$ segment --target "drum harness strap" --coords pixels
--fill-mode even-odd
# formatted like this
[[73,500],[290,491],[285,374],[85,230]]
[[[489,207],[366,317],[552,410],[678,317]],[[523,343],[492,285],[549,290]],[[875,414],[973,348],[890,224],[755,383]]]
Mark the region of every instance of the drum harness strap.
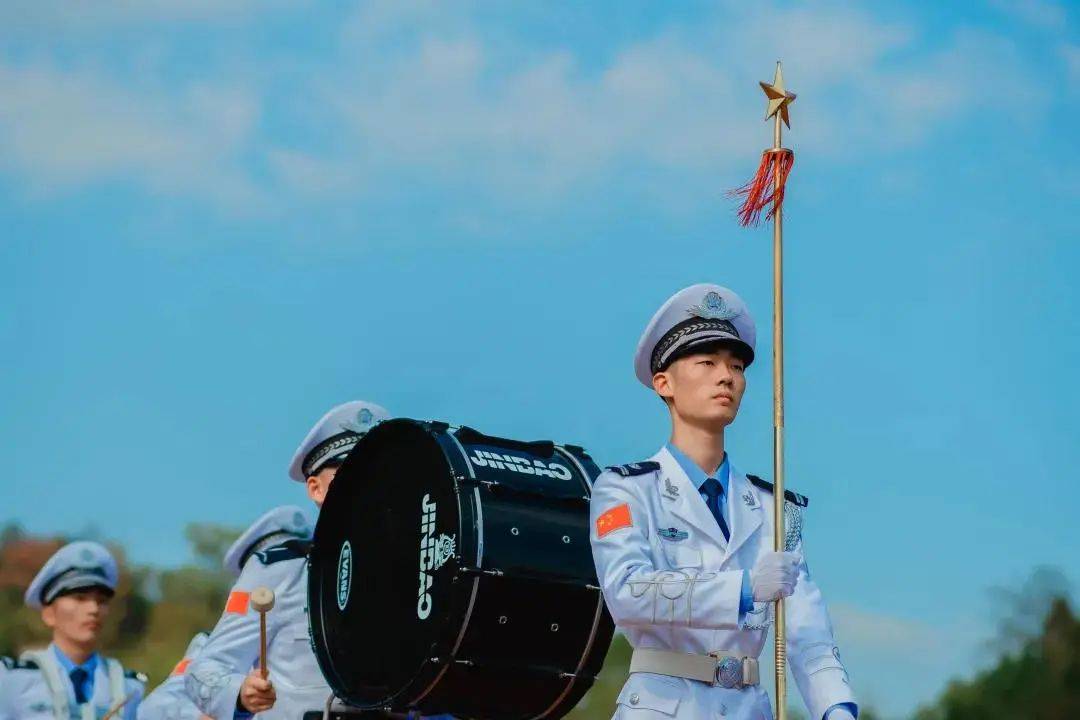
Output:
[[635,648],[632,656],[629,673],[645,672],[689,679],[731,689],[740,689],[757,685],[759,681],[759,663],[757,658],[737,655],[726,655],[718,652],[705,655],[689,654],[649,648]]
[[[52,700],[54,717],[58,720],[71,720],[74,716],[70,711],[66,683],[63,682],[61,669],[50,649],[38,651],[28,651],[22,654],[22,659],[36,662],[41,671]],[[106,665],[110,688],[110,697],[114,702],[124,698],[125,692],[124,669],[118,660],[102,657],[101,659]],[[78,705],[80,720],[94,720],[96,716],[92,698],[89,702]]]

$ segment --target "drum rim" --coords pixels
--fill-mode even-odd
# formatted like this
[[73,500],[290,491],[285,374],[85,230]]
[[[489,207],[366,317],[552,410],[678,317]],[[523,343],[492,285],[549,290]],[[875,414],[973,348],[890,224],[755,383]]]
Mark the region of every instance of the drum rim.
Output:
[[[443,434],[453,437],[449,430],[453,427],[444,422],[401,417],[381,422],[361,439],[357,446],[375,435],[384,426],[412,427],[427,436],[445,461],[447,479],[450,483],[457,503],[459,524],[463,520],[459,471],[440,439]],[[324,602],[316,587],[318,583],[311,571],[313,553],[308,559],[308,584],[309,630],[317,663],[328,684],[331,677],[337,680],[337,684],[343,687],[347,685],[335,667],[336,661],[326,646],[327,632],[322,618]],[[331,685],[333,694],[349,704],[362,709],[378,709],[398,706],[401,698],[410,696],[431,656],[418,664],[414,674],[374,701],[363,703],[354,702],[341,694]],[[448,660],[435,674],[439,678],[451,664]],[[475,603],[476,589],[470,595],[469,608]],[[321,512],[315,530],[317,535],[322,516]],[[446,631],[442,629],[436,637],[441,638]],[[437,638],[432,647],[443,641]],[[328,664],[333,672],[327,671]]]
[[[469,628],[478,593],[480,575],[475,575],[472,580],[467,607],[457,636],[449,654],[442,666],[428,685],[406,704],[410,707],[417,707],[441,682],[451,666]],[[473,515],[477,530],[476,534],[477,550],[475,567],[481,568],[483,559],[484,537],[483,511],[478,486],[473,483],[472,492]],[[476,480],[475,470],[462,444],[453,431],[456,427],[447,424],[445,428],[441,428],[432,436],[446,455],[446,449],[444,443],[440,441],[440,436],[445,436],[453,442],[453,446],[464,461],[469,480]],[[455,486],[459,486],[461,479],[449,457],[446,458],[450,466]],[[464,514],[461,505],[465,493],[459,491],[455,493],[459,508],[459,518],[463,518]],[[406,686],[402,692],[410,690],[411,686]],[[431,432],[437,430],[430,427]]]

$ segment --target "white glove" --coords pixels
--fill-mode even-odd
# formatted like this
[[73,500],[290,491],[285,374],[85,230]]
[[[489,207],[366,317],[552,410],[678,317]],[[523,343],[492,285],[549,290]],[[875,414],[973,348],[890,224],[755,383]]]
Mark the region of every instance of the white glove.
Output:
[[751,587],[754,600],[760,602],[768,602],[792,595],[797,583],[799,559],[798,554],[789,552],[768,552],[759,556],[751,573]]
[[855,718],[847,708],[843,707],[838,707],[826,712],[825,720],[855,720]]

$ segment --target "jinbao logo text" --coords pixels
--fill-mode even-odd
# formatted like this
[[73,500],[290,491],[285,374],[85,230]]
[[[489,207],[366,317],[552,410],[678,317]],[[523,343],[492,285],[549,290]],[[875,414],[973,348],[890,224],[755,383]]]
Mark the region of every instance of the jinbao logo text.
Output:
[[565,480],[569,480],[572,476],[570,470],[565,466],[558,463],[545,463],[540,460],[531,460],[527,458],[508,454],[502,454],[474,449],[470,459],[473,464],[480,467],[490,467],[494,469],[507,469],[524,474],[544,476]]
[[436,503],[431,500],[429,495],[425,494],[421,502],[421,517],[419,559],[419,594],[417,608],[417,615],[422,621],[430,615],[432,608],[431,590],[434,579],[433,572],[439,569],[454,556],[456,549],[456,535],[440,534],[436,539],[434,535],[436,523]]
[[342,545],[339,557],[337,576],[337,604],[340,610],[344,610],[347,604],[349,597],[351,585],[352,569],[352,554],[350,541],[346,540]]

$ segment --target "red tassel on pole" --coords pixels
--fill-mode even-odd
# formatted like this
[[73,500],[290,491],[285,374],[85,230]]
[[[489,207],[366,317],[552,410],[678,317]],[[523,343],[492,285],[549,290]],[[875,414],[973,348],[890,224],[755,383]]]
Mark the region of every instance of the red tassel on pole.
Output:
[[743,226],[756,226],[760,224],[763,210],[769,208],[764,220],[771,220],[782,207],[786,182],[793,165],[794,156],[790,148],[764,150],[758,169],[752,180],[745,185],[729,193],[730,196],[744,198],[737,212],[739,223]]

